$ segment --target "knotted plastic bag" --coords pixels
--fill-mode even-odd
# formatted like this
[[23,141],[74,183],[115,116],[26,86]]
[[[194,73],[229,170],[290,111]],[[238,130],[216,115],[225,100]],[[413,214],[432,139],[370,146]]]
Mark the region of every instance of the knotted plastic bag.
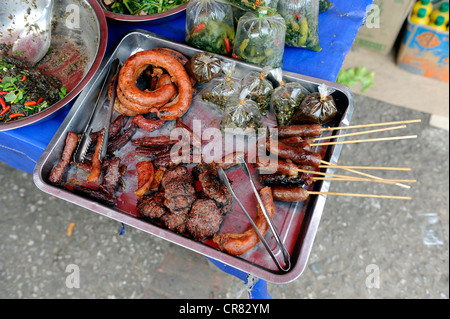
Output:
[[321,84],[318,88],[318,92],[311,93],[306,96],[292,118],[291,123],[296,124],[310,124],[314,123],[319,124],[323,124],[328,122],[334,118],[338,112],[336,104],[332,94],[335,90],[325,85],[326,84]]
[[243,89],[236,99],[236,97],[229,100],[226,106],[226,109],[223,116],[220,128],[223,132],[235,134],[247,134],[252,135],[257,134],[258,130],[263,127],[262,116],[255,102],[246,98],[249,93],[248,89]]
[[190,0],[186,10],[186,42],[195,47],[206,51],[224,55],[231,55],[235,37],[233,14],[231,5],[219,0]]
[[246,88],[250,91],[246,98],[255,101],[262,115],[266,115],[270,108],[270,101],[272,93],[274,89],[273,85],[267,78],[268,74],[270,73],[271,69],[270,67],[266,67],[260,72],[256,71],[252,71],[245,76],[242,80],[242,89]]
[[233,52],[233,57],[246,62],[263,67],[268,66],[275,68],[283,66],[283,60],[285,41],[286,26],[283,18],[279,14],[269,15],[265,12],[248,12],[238,20],[239,21],[236,32],[236,39]]
[[273,91],[270,104],[275,114],[277,121],[279,125],[286,125],[290,123],[292,117],[303,101],[303,100],[310,92],[299,83],[295,82],[285,83],[282,76],[282,69],[276,69],[272,74],[277,82],[279,83],[279,87],[278,87]]
[[222,72],[222,63],[220,59],[212,54],[207,52],[201,52],[196,54],[186,63],[185,68],[189,75],[194,78],[197,82],[202,83],[208,82],[220,75]]
[[237,97],[241,89],[241,85],[240,81],[236,81],[232,78],[235,72],[235,68],[236,64],[235,62],[222,61],[222,70],[224,75],[216,78],[211,81],[201,94],[202,99],[212,104],[220,110],[223,111],[225,110],[228,100],[233,97]]
[[300,47],[315,51],[320,51],[321,49],[319,41],[318,26],[319,0],[279,0],[278,13],[286,20],[286,45],[292,47]]
[[239,8],[247,11],[250,10],[256,11],[263,10],[267,10],[271,12],[276,13],[277,8],[279,0],[225,0],[225,1],[230,3]]

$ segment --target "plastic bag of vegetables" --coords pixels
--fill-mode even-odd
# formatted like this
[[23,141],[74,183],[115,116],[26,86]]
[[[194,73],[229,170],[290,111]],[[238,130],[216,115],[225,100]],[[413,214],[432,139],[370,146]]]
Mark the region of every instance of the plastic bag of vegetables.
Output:
[[248,93],[248,89],[243,89],[238,96],[233,98],[228,101],[221,123],[220,128],[224,133],[241,134],[246,134],[253,135],[258,133],[258,129],[263,127],[262,117],[256,104],[254,101],[247,99]]
[[241,90],[241,86],[240,81],[236,81],[232,78],[235,72],[236,63],[234,62],[222,61],[222,70],[225,76],[220,76],[212,80],[205,88],[202,92],[201,96],[203,100],[212,104],[217,108],[222,111],[224,111],[228,102],[230,98],[238,96]]
[[235,36],[233,15],[231,5],[219,0],[191,0],[186,9],[186,42],[195,47],[207,51],[223,55],[230,55],[234,44]]
[[265,12],[249,12],[240,18],[236,32],[236,39],[233,52],[233,57],[246,62],[263,67],[268,66],[275,68],[281,67],[283,63],[283,59],[285,42],[286,27],[284,19],[278,14],[270,16]]
[[242,88],[245,89],[246,88],[250,91],[246,98],[255,101],[262,115],[266,115],[270,108],[270,101],[272,93],[274,88],[272,83],[267,79],[268,74],[270,73],[271,69],[270,67],[266,67],[260,72],[256,71],[252,71],[245,76],[242,80]]
[[328,9],[330,9],[333,4],[333,3],[327,0],[319,0],[319,13],[322,13],[328,11]]
[[291,124],[312,124],[310,123],[322,124],[326,123],[332,120],[338,112],[336,104],[332,96],[332,94],[335,90],[329,87],[322,83],[318,88],[318,92],[311,93],[306,96],[302,102],[300,106],[296,111],[291,120]]
[[276,13],[277,8],[279,0],[223,0],[230,3],[242,9],[247,11],[249,10],[258,11],[262,9],[268,10],[273,13]]
[[278,8],[278,12],[286,20],[286,45],[292,47],[300,47],[315,51],[320,51],[321,49],[319,41],[318,26],[319,0],[280,0]]
[[273,91],[271,99],[271,107],[273,110],[277,119],[278,125],[286,125],[290,123],[292,118],[294,114],[300,106],[304,99],[310,92],[299,83],[295,82],[285,83],[282,76],[282,69],[277,69],[272,73],[275,79],[280,85]]

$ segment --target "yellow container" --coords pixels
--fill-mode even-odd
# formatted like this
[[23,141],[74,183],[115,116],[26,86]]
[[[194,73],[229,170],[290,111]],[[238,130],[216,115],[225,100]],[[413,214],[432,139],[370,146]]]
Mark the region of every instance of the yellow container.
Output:
[[445,22],[445,18],[442,16],[438,16],[436,20],[435,21],[430,23],[429,25],[433,27],[438,30],[443,31],[447,31],[447,27],[444,22]]
[[416,24],[420,24],[427,25],[430,23],[430,19],[425,8],[420,8],[417,13],[418,14],[413,14],[410,19],[412,23]]
[[417,1],[413,8],[412,14],[415,15],[417,15],[420,9],[422,9],[422,8],[426,10],[426,15],[428,16],[432,13],[433,9],[433,5],[431,2],[431,0],[420,0],[418,1]]
[[433,11],[430,16],[430,21],[433,22],[440,16],[444,17],[444,25],[446,25],[449,21],[449,3],[447,2],[443,2],[437,9],[433,10]]

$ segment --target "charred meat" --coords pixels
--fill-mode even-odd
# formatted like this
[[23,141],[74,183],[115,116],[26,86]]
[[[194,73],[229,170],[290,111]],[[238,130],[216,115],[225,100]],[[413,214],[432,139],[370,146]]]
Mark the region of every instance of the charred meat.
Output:
[[210,199],[197,199],[192,206],[192,208],[187,217],[186,225],[186,229],[196,240],[201,241],[207,238],[212,236],[218,232],[221,224],[223,220],[222,215],[214,201]]

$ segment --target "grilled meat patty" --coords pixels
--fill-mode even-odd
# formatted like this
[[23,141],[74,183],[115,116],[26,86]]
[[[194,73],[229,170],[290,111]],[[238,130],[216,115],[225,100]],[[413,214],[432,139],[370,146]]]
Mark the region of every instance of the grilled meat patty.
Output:
[[199,199],[194,202],[191,210],[187,216],[186,225],[186,229],[196,240],[201,241],[207,238],[212,236],[219,231],[223,219],[222,215],[214,201],[210,199]]
[[200,164],[195,167],[194,174],[202,186],[202,190],[205,196],[215,201],[217,206],[221,211],[222,214],[225,214],[231,210],[233,205],[233,198],[231,193],[227,187],[221,182],[216,172],[215,168],[209,165],[205,164]]
[[137,205],[137,210],[139,214],[143,217],[150,218],[161,218],[168,211],[164,205],[164,199],[165,201],[164,192],[160,191],[146,195],[139,199]]
[[161,221],[170,229],[180,232],[184,232],[186,219],[192,205],[197,198],[192,177],[185,166],[179,166],[166,172],[162,180],[162,185],[164,188],[164,205],[170,211],[161,217]]

